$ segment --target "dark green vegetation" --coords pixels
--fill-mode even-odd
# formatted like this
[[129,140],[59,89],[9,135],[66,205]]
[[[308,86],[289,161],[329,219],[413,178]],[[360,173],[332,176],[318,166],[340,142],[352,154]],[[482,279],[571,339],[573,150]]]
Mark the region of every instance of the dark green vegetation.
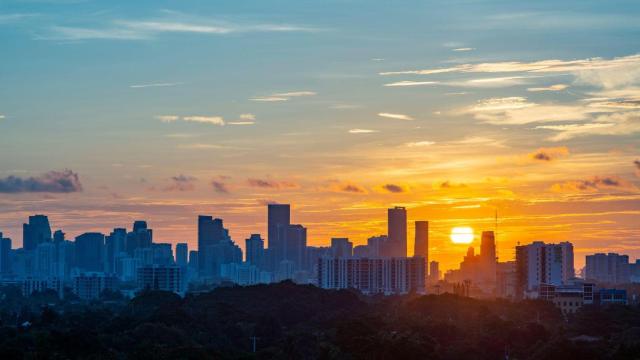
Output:
[[[475,300],[446,294],[440,296],[364,297],[352,291],[330,291],[285,282],[268,286],[220,288],[208,293],[181,298],[171,293],[150,291],[129,301],[108,293],[102,301],[84,304],[69,299],[60,302],[53,294],[37,294],[25,300],[15,288],[0,288],[0,358],[61,359],[122,359],[129,358],[152,359],[251,359],[255,358],[302,359],[505,359],[505,354],[510,359],[640,359],[640,308],[633,307],[586,308],[567,321],[548,303],[535,301],[519,302]],[[256,336],[257,353],[252,353],[252,339]]]

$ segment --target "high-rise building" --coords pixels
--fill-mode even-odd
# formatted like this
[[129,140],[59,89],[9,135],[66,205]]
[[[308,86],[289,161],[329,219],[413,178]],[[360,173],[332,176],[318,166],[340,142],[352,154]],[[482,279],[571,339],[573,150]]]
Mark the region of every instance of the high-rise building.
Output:
[[630,268],[628,255],[620,255],[616,253],[610,253],[606,254],[602,253],[597,253],[595,254],[586,256],[585,276],[586,280],[596,282],[616,285],[617,284],[630,283]]
[[53,235],[53,241],[56,243],[62,242],[66,240],[65,237],[65,233],[61,230],[56,230]]
[[104,271],[107,273],[115,273],[116,263],[115,265],[115,260],[118,254],[126,252],[126,245],[127,234],[126,229],[122,228],[116,228],[111,232],[109,236],[105,237],[105,266]]
[[0,231],[0,277],[8,275],[11,273],[11,261],[10,256],[12,244],[12,240],[9,238],[4,238],[2,233]]
[[295,224],[297,225],[289,225],[287,228],[284,245],[284,256],[283,260],[292,262],[294,271],[302,270],[305,268],[305,264],[307,239],[307,229],[301,225]]
[[82,270],[89,272],[99,272],[103,271],[103,264],[102,260],[104,244],[104,235],[100,233],[91,232],[89,233],[85,233],[75,238],[76,266]]
[[180,266],[172,265],[152,265],[139,267],[137,271],[137,287],[141,290],[160,290],[174,292],[183,295],[186,288],[184,281],[183,271]]
[[29,216],[29,221],[27,224],[23,224],[23,248],[26,250],[35,250],[38,244],[51,241],[52,235],[50,224],[47,216],[43,215],[36,215],[32,216]]
[[517,287],[517,296],[536,296],[535,293],[538,292],[541,285],[552,285],[559,286],[564,284],[574,277],[573,252],[573,247],[571,243],[567,242],[556,244],[546,244],[540,241],[537,241],[530,244],[516,247],[516,265]]
[[270,268],[273,270],[277,269],[279,262],[285,259],[285,254],[286,250],[284,244],[286,237],[287,228],[291,224],[290,219],[290,204],[269,204],[268,206],[267,243],[268,241]]
[[368,238],[367,243],[368,251],[370,257],[379,257],[386,256],[386,245],[388,242],[388,235],[381,235],[379,236],[375,236]]
[[218,244],[225,239],[225,230],[223,226],[223,221],[220,219],[215,219],[211,216],[206,216],[200,215],[198,218],[198,237],[199,267],[200,272],[204,270],[206,264],[205,257],[207,248]]
[[35,250],[35,258],[36,262],[35,275],[40,278],[44,278],[56,276],[56,260],[57,256],[56,247],[53,242],[45,242],[38,244]]
[[479,263],[481,276],[480,277],[481,286],[488,290],[495,288],[496,278],[496,266],[497,261],[496,256],[496,252],[495,235],[493,231],[483,231],[482,233]]
[[146,221],[139,220],[134,222],[132,232],[128,233],[126,238],[125,245],[127,253],[131,256],[135,255],[134,254],[136,249],[147,248],[151,248],[153,241],[153,231],[147,227]]
[[347,238],[331,238],[331,246],[332,256],[340,258],[345,257],[347,258],[353,256],[353,243]]
[[188,244],[186,243],[178,243],[177,245],[176,243],[175,258],[176,264],[179,266],[186,267],[188,264],[188,257],[189,253],[188,248]]
[[425,262],[420,258],[379,258],[375,259],[361,258],[343,258],[325,257],[318,260],[318,286],[327,289],[345,289],[352,288],[357,289],[366,294],[404,294],[414,291],[422,294],[425,290]]
[[98,299],[105,290],[115,291],[117,280],[115,276],[98,272],[89,272],[87,273],[82,273],[73,277],[73,292],[81,299],[85,300]]
[[396,207],[388,209],[388,256],[395,257],[407,257],[407,213],[405,207]]
[[429,225],[428,221],[415,221],[415,235],[414,252],[414,256],[420,256],[424,258],[426,263],[428,263],[428,229]]
[[246,258],[246,262],[259,268],[264,268],[264,241],[259,234],[251,234],[250,238],[247,238],[245,242]]
[[430,283],[436,283],[440,280],[441,276],[441,274],[439,268],[439,262],[435,261],[431,261],[430,263],[429,261],[429,273],[428,277]]

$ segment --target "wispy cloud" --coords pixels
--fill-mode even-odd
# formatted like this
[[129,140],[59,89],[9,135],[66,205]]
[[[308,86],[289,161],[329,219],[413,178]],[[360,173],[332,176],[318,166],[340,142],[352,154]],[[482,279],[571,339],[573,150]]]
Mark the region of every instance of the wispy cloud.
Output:
[[558,192],[596,192],[606,190],[638,191],[638,188],[633,184],[626,180],[616,176],[595,176],[589,179],[568,181],[563,183],[559,183],[552,185],[551,190]]
[[549,162],[568,155],[569,153],[569,149],[563,146],[563,147],[540,148],[533,152],[528,154],[528,158],[534,161],[543,162]]
[[220,180],[215,179],[211,181],[211,185],[213,189],[216,193],[227,194],[230,192],[230,191],[226,183]]
[[403,114],[388,113],[382,112],[383,113],[378,113],[378,116],[382,117],[387,118],[398,120],[403,120],[410,121],[415,119],[411,117],[411,116]]
[[180,149],[197,150],[199,150],[221,149],[226,148],[222,145],[215,144],[199,143],[195,143],[191,144],[184,144],[178,145],[179,150]]
[[181,120],[185,122],[192,122],[208,124],[213,125],[224,126],[226,121],[220,116],[204,116],[200,115],[190,116],[165,115],[164,115],[157,115],[155,118],[163,122],[175,122]]
[[177,34],[196,34],[214,36],[219,36],[237,33],[284,32],[313,32],[322,31],[322,29],[304,26],[287,24],[232,22],[176,13],[172,13],[167,17],[152,19],[129,20],[115,19],[100,26],[90,27],[53,26],[48,29],[47,33],[39,35],[38,38],[48,40],[66,40],[70,41],[93,40],[143,40],[152,39],[162,34],[172,33]]
[[299,185],[293,182],[289,181],[279,181],[270,179],[248,178],[247,182],[249,186],[258,188],[271,189],[292,189],[299,188]]
[[466,52],[475,50],[475,48],[469,47],[458,47],[460,48],[456,48],[452,49],[452,51],[457,52]]
[[252,101],[263,102],[282,102],[291,100],[291,98],[301,97],[314,96],[318,93],[311,91],[292,91],[288,92],[275,93],[267,96],[260,96],[248,99]]
[[435,142],[431,141],[419,141],[415,142],[409,142],[405,144],[406,146],[411,147],[423,147],[430,146],[435,144]]
[[364,187],[359,185],[352,182],[345,182],[334,180],[328,182],[328,184],[321,189],[325,190],[338,193],[357,194],[367,194],[368,192]]
[[23,20],[40,16],[40,14],[34,13],[13,13],[11,14],[0,14],[0,24],[6,24],[23,21]]
[[0,179],[0,193],[22,193],[37,192],[60,193],[69,193],[82,191],[82,186],[78,174],[67,169],[62,171],[50,171],[41,175],[33,177],[23,178],[15,176],[10,176]]
[[352,134],[364,134],[375,133],[379,132],[378,130],[366,129],[350,129],[348,132]]
[[131,88],[140,88],[159,87],[170,87],[179,85],[182,83],[151,83],[147,84],[136,84],[128,86]]
[[195,190],[195,182],[198,180],[195,177],[181,174],[180,175],[174,176],[169,179],[170,184],[164,187],[162,191],[177,191],[182,192],[187,191],[191,191]]
[[392,193],[401,193],[406,192],[406,189],[400,185],[394,184],[388,183],[390,184],[385,184],[381,186],[382,189],[387,192]]
[[415,86],[434,85],[439,83],[435,81],[400,81],[398,82],[394,82],[385,84],[384,86],[389,87],[410,87]]
[[530,92],[536,92],[557,91],[561,91],[567,89],[569,86],[565,84],[554,84],[556,85],[552,85],[545,87],[533,87],[526,89]]
[[507,97],[505,98],[492,98],[479,101],[476,105],[469,107],[461,112],[470,114],[482,122],[497,125],[520,125],[532,123],[573,121],[589,119],[589,115],[600,110],[583,106],[545,104],[539,104],[531,102],[523,97]]

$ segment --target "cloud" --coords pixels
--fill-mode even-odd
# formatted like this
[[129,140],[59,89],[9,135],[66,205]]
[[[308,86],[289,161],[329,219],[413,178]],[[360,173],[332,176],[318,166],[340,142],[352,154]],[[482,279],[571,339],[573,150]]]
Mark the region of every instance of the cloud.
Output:
[[634,164],[636,168],[636,175],[640,177],[640,160],[636,160],[635,159]]
[[394,184],[384,184],[381,188],[390,193],[401,193],[405,192],[405,190],[402,186]]
[[185,116],[187,117],[182,117],[183,121],[192,122],[204,123],[209,124],[222,126],[226,125],[222,117],[218,116]]
[[230,125],[254,125],[255,123],[256,116],[254,114],[248,113],[244,113],[239,116],[240,120],[238,121],[231,121],[227,123]]
[[68,169],[61,171],[50,171],[39,176],[34,177],[22,178],[14,176],[9,176],[0,180],[0,193],[22,193],[37,192],[60,193],[66,193],[79,192],[83,190],[78,174]]
[[386,72],[381,72],[380,75],[429,75],[447,73],[498,73],[519,72],[542,73],[565,73],[567,72],[580,73],[587,79],[591,79],[602,84],[602,79],[595,79],[598,77],[588,73],[589,71],[598,70],[607,70],[624,68],[630,66],[635,66],[640,64],[640,54],[610,59],[596,58],[592,58],[577,60],[545,60],[529,62],[510,61],[504,62],[496,62],[472,64],[463,64],[451,67],[435,69],[407,70]]
[[7,24],[12,23],[19,22],[26,19],[40,16],[40,14],[32,13],[14,13],[10,14],[0,14],[0,24]]
[[333,192],[339,193],[362,194],[366,194],[369,192],[362,186],[358,185],[351,182],[343,182],[336,180],[331,180],[328,185],[323,187],[322,190],[327,190]]
[[532,123],[572,121],[589,119],[590,114],[601,111],[601,109],[590,108],[586,106],[574,105],[541,104],[530,102],[525,97],[508,97],[504,98],[492,98],[479,101],[474,105],[462,111],[485,123],[496,125],[520,125]]
[[536,126],[535,129],[542,130],[551,130],[558,133],[549,138],[550,141],[562,141],[578,137],[593,135],[630,135],[640,132],[640,111],[626,112],[600,115],[591,121],[593,122],[583,123],[565,124],[555,125],[544,125]]
[[540,148],[533,152],[528,154],[528,158],[534,161],[538,161],[549,162],[568,155],[569,151],[567,147],[551,147],[549,148]]
[[459,47],[461,48],[456,48],[452,49],[452,51],[457,52],[466,52],[475,50],[475,48],[467,47]]
[[348,132],[352,134],[362,134],[375,133],[379,132],[378,130],[366,129],[350,129]]
[[455,183],[448,180],[441,182],[434,185],[435,188],[443,189],[462,188],[466,188],[467,186],[466,184],[460,183]]
[[183,149],[199,150],[216,149],[222,149],[225,147],[222,145],[214,144],[198,143],[195,143],[191,144],[184,144],[178,145],[178,148]]
[[249,178],[247,181],[250,186],[253,187],[268,189],[292,189],[299,188],[299,185],[295,183],[287,181],[279,181],[268,179]]
[[211,184],[215,192],[218,193],[226,194],[230,192],[229,191],[228,187],[224,182],[216,180],[213,180],[212,179]]
[[4,115],[0,114],[0,120],[4,119],[7,117]]
[[180,175],[171,177],[170,180],[171,184],[162,189],[165,191],[178,191],[182,192],[187,191],[193,191],[195,188],[195,183],[197,180],[197,178],[181,174]]
[[411,117],[412,116],[402,114],[386,113],[378,113],[378,116],[386,118],[394,119],[399,120],[405,120],[410,121],[415,119]]
[[276,93],[267,96],[263,96],[255,97],[248,100],[254,101],[261,102],[281,102],[288,101],[292,98],[299,97],[315,96],[318,93],[311,91],[293,91],[289,92]]
[[255,114],[248,113],[244,113],[239,115],[240,119],[243,120],[252,121],[256,119],[256,118]]
[[400,81],[398,82],[394,82],[385,84],[384,86],[387,87],[402,87],[415,86],[434,85],[439,83],[440,82],[432,81]]
[[567,89],[569,86],[565,84],[554,84],[556,85],[552,85],[545,87],[533,87],[526,89],[530,92],[536,92],[557,91],[561,91]]
[[636,186],[629,182],[621,178],[614,176],[607,176],[603,177],[595,176],[589,179],[570,181],[554,184],[551,186],[551,190],[557,192],[596,192],[604,190],[621,190],[634,191],[638,190]]
[[416,142],[410,142],[405,144],[406,146],[411,147],[421,147],[430,146],[435,144],[435,142],[431,141],[420,141]]
[[87,27],[53,26],[49,28],[47,34],[39,35],[38,39],[53,40],[82,41],[87,40],[149,40],[163,34],[195,34],[213,36],[220,36],[237,33],[287,32],[314,32],[321,31],[321,29],[287,24],[273,24],[267,23],[255,24],[215,20],[171,12],[172,16],[159,19],[127,20],[114,20],[97,27]]
[[128,86],[131,88],[139,88],[158,87],[170,87],[179,85],[182,83],[152,83],[148,84],[136,84]]
[[224,126],[225,124],[223,117],[219,116],[204,116],[200,115],[192,116],[188,116],[166,115],[158,115],[154,117],[163,122],[175,122],[179,120],[186,122],[192,122],[208,124],[213,125]]

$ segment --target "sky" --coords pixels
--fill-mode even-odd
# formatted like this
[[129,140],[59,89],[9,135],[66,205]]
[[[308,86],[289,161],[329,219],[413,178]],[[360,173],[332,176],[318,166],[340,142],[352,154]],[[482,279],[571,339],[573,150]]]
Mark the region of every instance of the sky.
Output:
[[[471,226],[477,235],[473,245],[478,248],[480,231],[496,229],[499,260],[512,260],[516,243],[573,241],[578,269],[589,252],[617,252],[629,254],[632,260],[640,256],[640,21],[640,5],[635,1],[374,1],[370,0],[284,1],[26,1],[2,0],[0,14],[0,229],[18,248],[22,241],[21,226],[30,214],[47,213],[54,229],[62,228],[70,239],[86,231],[105,232],[145,219],[154,230],[154,242],[186,242],[195,249],[197,214],[221,217],[235,242],[242,246],[250,233],[266,234],[266,203],[292,203],[292,221],[307,226],[309,245],[327,245],[332,237],[349,237],[356,245],[365,244],[368,237],[386,233],[386,208],[407,206],[409,221],[430,220],[430,260],[438,260],[444,269],[457,267],[468,247],[450,242],[451,227]],[[413,228],[409,224],[409,254],[413,253]]]

